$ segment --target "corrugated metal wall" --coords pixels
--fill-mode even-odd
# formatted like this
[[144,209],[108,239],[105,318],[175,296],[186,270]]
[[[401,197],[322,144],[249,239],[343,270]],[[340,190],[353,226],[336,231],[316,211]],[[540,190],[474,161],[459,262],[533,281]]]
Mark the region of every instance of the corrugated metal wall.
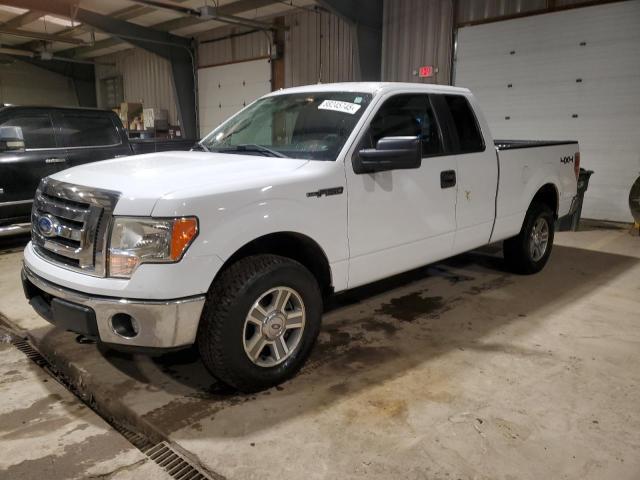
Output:
[[[384,0],[383,24],[382,79],[386,81],[398,81],[449,84],[450,75],[452,38],[453,10],[452,0]],[[415,73],[421,65],[431,65],[439,69],[432,78],[419,78]]]
[[[450,80],[451,55],[454,8],[454,0],[384,0],[382,79],[388,81],[403,81],[448,84]],[[456,24],[461,24],[496,19],[501,17],[543,10],[549,7],[549,0],[455,0]],[[420,65],[432,65],[439,70],[433,78],[420,78],[415,74]],[[584,3],[586,0],[554,0],[555,7],[567,7]]]
[[485,20],[492,18],[523,13],[530,11],[544,9],[547,5],[547,0],[458,0],[456,8],[457,10],[457,22],[462,23]]
[[124,101],[141,102],[146,107],[167,109],[170,123],[174,124],[178,123],[177,104],[175,97],[170,62],[156,55],[136,48],[104,56],[97,59],[101,62],[115,63],[116,66],[96,65],[96,83],[98,103],[101,102],[100,87],[100,79],[120,74],[123,78]]
[[[203,35],[198,38],[199,43],[198,50],[198,65],[201,67],[254,59],[269,55],[270,36],[262,31],[239,36],[232,36],[247,30],[246,28],[236,27],[223,27]],[[212,39],[221,39],[216,41],[211,42]]]
[[540,11],[548,8],[552,5],[557,8],[568,7],[586,2],[583,0],[476,0],[457,0],[456,11],[456,19],[458,24],[488,20],[510,15],[525,14],[528,12]]
[[354,52],[355,28],[335,15],[320,11],[301,11],[294,14],[287,15],[285,21],[289,28],[285,35],[285,87],[296,86],[321,82],[325,83],[357,80],[358,75],[354,66]]
[[[356,79],[353,57],[354,29],[351,25],[332,14],[319,10],[302,10],[285,16],[285,24],[290,28],[285,34],[285,83],[287,87],[323,82],[351,81]],[[222,38],[244,31],[237,27],[225,27],[206,34],[199,37],[198,60],[199,67],[254,59],[268,55],[271,39],[263,31],[230,38]],[[214,42],[206,42],[216,38],[222,39]]]

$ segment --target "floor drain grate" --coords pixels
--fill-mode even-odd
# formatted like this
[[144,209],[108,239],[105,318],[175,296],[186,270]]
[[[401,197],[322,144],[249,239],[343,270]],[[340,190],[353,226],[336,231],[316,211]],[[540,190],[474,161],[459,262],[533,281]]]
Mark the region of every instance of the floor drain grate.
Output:
[[52,366],[50,362],[27,341],[9,334],[12,338],[11,343],[28,358],[47,372],[108,423],[128,441],[155,463],[165,470],[173,478],[177,480],[224,480],[222,476],[218,475],[212,476],[204,472],[171,446],[168,442],[162,441],[155,443],[149,440],[145,435],[133,431],[121,424],[116,420],[103,414],[90,399],[86,399],[63,375]]
[[144,451],[147,456],[166,471],[174,478],[180,480],[202,480],[211,478],[200,471],[195,467],[179,453],[173,449],[170,445],[165,442],[161,442]]

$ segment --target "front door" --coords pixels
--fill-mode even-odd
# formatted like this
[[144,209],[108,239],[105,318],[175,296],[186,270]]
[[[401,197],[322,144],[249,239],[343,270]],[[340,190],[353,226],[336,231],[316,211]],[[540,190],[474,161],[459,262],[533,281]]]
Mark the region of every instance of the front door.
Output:
[[405,93],[385,97],[353,153],[357,155],[358,149],[374,147],[380,138],[391,136],[419,136],[422,141],[423,158],[421,166],[416,169],[384,171],[375,173],[355,174],[349,158],[345,164],[348,187],[348,223],[350,257],[349,280],[350,288],[414,268],[449,256],[452,249],[456,227],[455,211],[457,190],[456,179],[456,157],[445,155],[448,140],[443,137],[427,94]]
[[66,168],[66,160],[65,150],[58,145],[49,113],[35,110],[32,112],[24,112],[16,113],[9,111],[0,121],[0,127],[16,127],[16,131],[21,132],[24,143],[24,148],[4,149],[0,154],[0,224],[5,224],[28,221],[35,192],[41,179],[62,169]]

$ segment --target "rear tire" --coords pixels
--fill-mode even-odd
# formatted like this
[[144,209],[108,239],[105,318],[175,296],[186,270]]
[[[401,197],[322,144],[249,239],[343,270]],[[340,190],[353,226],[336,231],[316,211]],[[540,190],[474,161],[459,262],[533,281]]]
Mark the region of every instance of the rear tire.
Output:
[[518,235],[503,242],[503,252],[506,265],[511,271],[521,274],[531,274],[539,272],[546,264],[551,253],[554,237],[554,216],[552,211],[545,203],[533,202],[527,212],[521,231]]
[[214,283],[208,294],[199,327],[196,342],[204,364],[214,377],[240,391],[248,393],[265,389],[276,385],[295,375],[309,356],[319,332],[322,310],[322,299],[320,289],[314,276],[300,263],[284,257],[273,255],[257,255],[244,258],[227,268]]

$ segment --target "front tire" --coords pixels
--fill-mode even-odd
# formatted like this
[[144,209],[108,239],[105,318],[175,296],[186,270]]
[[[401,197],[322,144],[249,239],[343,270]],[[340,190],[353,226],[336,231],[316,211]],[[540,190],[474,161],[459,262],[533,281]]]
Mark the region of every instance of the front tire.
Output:
[[273,255],[256,255],[244,258],[227,268],[214,283],[209,292],[198,330],[197,345],[204,364],[214,377],[240,391],[250,393],[274,386],[295,375],[309,356],[319,332],[322,310],[322,299],[320,289],[314,276],[300,263],[284,257]]
[[503,252],[506,265],[512,272],[523,274],[531,274],[539,272],[546,264],[551,253],[554,237],[554,216],[552,211],[546,204],[533,202],[527,212],[521,231],[518,235],[503,242]]

